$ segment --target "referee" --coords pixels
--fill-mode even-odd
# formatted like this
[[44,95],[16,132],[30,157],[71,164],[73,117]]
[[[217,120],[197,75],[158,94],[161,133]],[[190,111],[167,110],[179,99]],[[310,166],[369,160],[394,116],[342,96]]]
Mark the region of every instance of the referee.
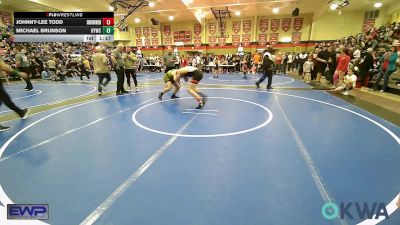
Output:
[[125,71],[124,69],[125,65],[125,61],[122,55],[124,51],[124,47],[122,44],[118,44],[116,50],[115,48],[112,52],[111,60],[112,58],[112,64],[115,70],[115,72],[117,76],[117,86],[116,95],[120,95],[128,93],[124,88],[124,81]]
[[264,52],[263,59],[262,68],[263,66],[263,74],[260,78],[255,84],[258,89],[261,82],[262,83],[268,76],[267,90],[273,89],[272,84],[272,79],[273,71],[272,73],[273,62],[271,59],[271,54],[269,51],[265,50]]

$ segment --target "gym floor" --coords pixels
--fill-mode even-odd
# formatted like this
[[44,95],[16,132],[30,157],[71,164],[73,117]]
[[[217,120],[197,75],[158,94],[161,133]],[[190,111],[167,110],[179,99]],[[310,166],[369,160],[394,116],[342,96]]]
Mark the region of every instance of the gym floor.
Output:
[[[165,94],[163,102],[157,99],[158,92],[163,88],[162,74],[148,74],[139,75],[139,83],[148,82],[140,87],[140,92],[122,96],[109,95],[97,97],[95,76],[90,80],[70,80],[66,83],[35,82],[35,92],[20,92],[22,84],[10,85],[7,89],[17,105],[25,107],[51,106],[56,103],[91,96],[83,101],[34,113],[26,120],[13,120],[6,122],[13,128],[0,134],[0,212],[1,224],[11,224],[6,218],[5,205],[12,203],[49,203],[50,219],[46,221],[27,221],[23,224],[43,224],[66,225],[81,224],[116,225],[221,225],[266,224],[282,225],[295,224],[377,224],[400,224],[400,214],[393,202],[399,192],[400,130],[398,126],[321,90],[314,90],[308,85],[287,76],[274,76],[273,91],[265,91],[265,84],[259,89],[251,88],[258,76],[252,75],[245,79],[237,74],[225,74],[216,79],[209,74],[202,79],[200,88],[208,97],[204,110],[194,110],[197,104],[184,88],[179,92],[180,99],[172,100]],[[364,203],[385,202],[391,218],[378,220],[348,219],[326,220],[320,212],[325,202],[357,202]],[[3,105],[0,115],[12,114]],[[110,93],[115,86],[112,82],[109,86]]]

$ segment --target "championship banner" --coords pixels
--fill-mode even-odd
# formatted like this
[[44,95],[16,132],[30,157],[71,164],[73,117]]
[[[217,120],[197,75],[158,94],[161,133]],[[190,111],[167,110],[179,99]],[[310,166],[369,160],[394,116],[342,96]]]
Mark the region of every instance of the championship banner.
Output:
[[265,33],[268,29],[269,23],[269,19],[262,18],[261,20],[260,18],[259,25],[259,30],[263,33]]
[[194,36],[194,45],[197,49],[198,48],[200,47],[202,43],[201,42],[201,36]]
[[233,21],[232,24],[232,29],[233,33],[238,34],[241,30],[241,22],[239,21]]
[[271,19],[271,27],[270,29],[274,32],[275,32],[279,29],[280,23],[280,19]]
[[258,41],[259,45],[264,45],[268,42],[267,38],[267,34],[259,34]]
[[148,36],[149,38],[150,32],[149,27],[145,27],[141,28],[143,29],[143,36],[147,38]]
[[291,25],[291,18],[283,18],[282,21],[282,30],[286,32],[290,29]]
[[218,24],[218,30],[221,34],[223,30],[224,34],[226,31],[226,22],[222,22],[222,30],[221,32],[221,27],[219,23]]
[[240,43],[240,35],[232,35],[232,45],[236,47],[238,47]]
[[218,45],[221,46],[225,46],[226,44],[226,38],[225,37],[222,37],[218,38]]
[[271,45],[274,45],[278,43],[279,33],[270,33],[269,37],[269,41]]
[[375,20],[376,19],[366,19],[368,20],[364,20],[363,25],[363,31],[366,31],[370,29],[370,28],[374,28]]
[[249,46],[251,42],[251,35],[249,34],[243,34],[242,36],[242,40],[243,46]]
[[216,36],[209,36],[209,46],[211,47],[215,47],[217,40]]
[[292,43],[297,44],[299,44],[301,41],[301,32],[293,32],[292,35]]
[[215,34],[217,30],[217,26],[216,23],[209,23],[208,26],[209,32],[212,36],[213,35]]
[[164,28],[164,35],[166,36],[170,36],[171,34],[171,26],[169,25],[165,25]]
[[171,47],[172,45],[172,38],[164,38],[164,45],[167,47]]
[[136,39],[136,44],[138,47],[142,47],[143,46],[142,39]]
[[11,18],[11,13],[7,12],[0,12],[0,16],[1,22],[4,26],[11,25],[13,25],[12,16]]
[[137,38],[141,38],[142,36],[142,31],[141,27],[136,27],[135,29],[135,33]]
[[153,48],[157,48],[159,43],[158,40],[160,39],[156,38],[152,38],[151,41],[151,43]]
[[151,46],[151,40],[148,38],[146,38],[144,42],[146,42],[144,44],[145,48],[150,48]]
[[153,38],[154,36],[154,38],[158,36],[158,31],[157,27],[151,27],[151,34]]
[[301,30],[303,26],[303,18],[294,18],[293,25],[293,29],[297,31]]
[[196,23],[195,25],[194,23],[194,34],[196,35],[200,35],[201,33],[201,24]]
[[251,30],[251,20],[245,20],[247,21],[243,21],[243,30],[245,33],[249,33]]

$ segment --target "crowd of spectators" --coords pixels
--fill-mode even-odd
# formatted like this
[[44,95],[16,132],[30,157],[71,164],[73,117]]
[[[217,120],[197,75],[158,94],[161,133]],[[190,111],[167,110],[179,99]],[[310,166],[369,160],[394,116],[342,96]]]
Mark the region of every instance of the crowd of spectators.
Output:
[[[386,92],[390,75],[397,69],[396,65],[399,64],[398,51],[400,32],[400,23],[394,23],[376,28],[372,28],[364,32],[332,42],[320,42],[310,52],[275,52],[271,55],[271,59],[274,63],[274,74],[296,71],[304,79],[308,82],[320,82],[322,76],[336,88],[342,86],[349,68],[353,71],[360,86],[367,86],[377,89],[380,79],[384,78],[384,84],[381,90]],[[15,58],[17,53],[23,55],[28,64],[31,77],[37,77],[57,81],[64,81],[66,76],[77,77],[81,79],[85,76],[89,79],[92,72],[91,57],[95,51],[96,44],[84,43],[11,43],[9,33],[3,34],[3,39],[0,45],[0,56],[8,65],[15,66]],[[243,53],[219,55],[195,53],[184,55],[174,50],[177,60],[174,64],[176,68],[190,65],[198,68],[206,72],[214,73],[217,78],[220,73],[232,72],[253,73],[261,72],[262,57],[259,52],[253,55]],[[136,53],[138,60],[136,70],[141,71],[147,70],[161,72],[164,66],[163,56],[157,55],[143,55],[139,49]],[[116,46],[106,46],[105,54],[110,57],[112,49]],[[370,82],[374,74],[379,76],[373,87]]]

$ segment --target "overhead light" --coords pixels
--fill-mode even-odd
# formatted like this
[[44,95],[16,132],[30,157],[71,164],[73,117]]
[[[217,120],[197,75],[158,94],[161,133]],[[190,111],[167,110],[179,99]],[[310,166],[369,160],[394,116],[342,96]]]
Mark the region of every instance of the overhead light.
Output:
[[332,10],[336,10],[339,6],[338,4],[334,3],[333,2],[330,6],[331,11]]
[[149,7],[154,7],[155,6],[155,2],[154,1],[150,1],[152,2],[149,2]]
[[273,7],[272,12],[275,14],[279,13],[279,8],[274,8]]
[[380,8],[383,4],[380,2],[376,2],[374,5],[375,8]]
[[242,15],[241,14],[241,12],[239,11],[235,11],[235,15],[238,16]]
[[170,16],[167,18],[171,21],[174,20],[174,16]]
[[114,1],[110,3],[109,10],[112,11],[117,11],[118,9],[117,3]]
[[194,0],[182,0],[183,3],[188,5],[193,3]]
[[135,18],[134,21],[136,23],[140,23],[141,22],[140,18]]

